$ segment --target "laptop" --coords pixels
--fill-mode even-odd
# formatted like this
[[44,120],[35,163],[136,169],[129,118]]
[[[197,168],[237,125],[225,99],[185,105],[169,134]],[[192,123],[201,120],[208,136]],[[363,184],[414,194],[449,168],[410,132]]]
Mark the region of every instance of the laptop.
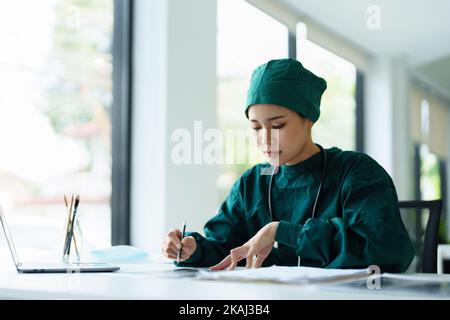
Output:
[[120,267],[104,263],[84,263],[80,262],[72,263],[35,263],[21,263],[17,254],[15,248],[3,211],[0,205],[0,220],[10,251],[18,272],[21,273],[66,273],[89,272],[113,272],[119,270]]

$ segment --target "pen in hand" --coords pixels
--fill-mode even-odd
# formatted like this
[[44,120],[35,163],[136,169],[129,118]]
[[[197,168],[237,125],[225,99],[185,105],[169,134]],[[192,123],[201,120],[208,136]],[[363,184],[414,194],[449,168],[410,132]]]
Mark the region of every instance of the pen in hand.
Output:
[[[183,244],[181,242],[181,246],[177,253],[177,263],[181,262],[180,261],[181,256],[182,252],[182,248]],[[186,221],[184,221],[182,227],[182,233],[180,241],[181,240],[185,237],[186,224]]]

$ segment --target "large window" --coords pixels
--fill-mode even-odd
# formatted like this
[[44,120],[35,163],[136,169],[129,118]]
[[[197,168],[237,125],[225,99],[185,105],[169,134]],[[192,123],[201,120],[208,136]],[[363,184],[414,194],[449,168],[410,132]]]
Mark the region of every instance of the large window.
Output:
[[0,52],[0,85],[2,92],[0,99],[0,202],[5,212],[17,246],[49,250],[61,254],[66,213],[63,194],[79,193],[81,198],[78,214],[84,237],[83,250],[108,245],[111,241],[111,169],[112,165],[111,146],[112,66],[112,44],[114,12],[113,0],[84,1],[80,0],[60,0],[18,1],[0,0],[0,37],[2,44]]
[[[244,113],[245,99],[252,71],[258,66],[272,59],[288,58],[288,31],[287,27],[243,0],[218,0],[218,32],[217,36],[218,56],[218,121],[220,129],[224,130],[231,129],[238,129],[245,130],[250,127]],[[223,158],[235,160],[231,163],[222,164],[218,182],[221,198],[225,196],[234,181],[248,168],[253,164],[250,160],[246,161],[240,161],[242,155],[238,155],[236,145],[226,143]],[[249,151],[249,148],[241,148],[240,151],[245,150]]]
[[421,177],[420,182],[420,192],[422,200],[433,200],[441,198],[441,190],[440,171],[439,167],[440,165],[439,160],[436,155],[430,152],[427,145],[425,144],[420,146],[420,173]]
[[323,77],[327,82],[327,88],[322,97],[321,106],[321,114],[319,120],[313,127],[312,133],[313,141],[320,144],[324,147],[331,147],[336,146],[344,150],[356,150],[356,102],[355,98],[356,82],[356,67],[351,63],[312,42],[307,39],[298,37],[297,42],[297,57],[305,67],[317,75]]
[[445,160],[440,160],[437,155],[430,152],[428,144],[416,145],[416,149],[418,160],[418,166],[416,174],[418,179],[416,188],[417,190],[416,198],[422,200],[432,200],[441,199],[443,202],[443,206],[441,210],[441,216],[438,237],[438,243],[449,243],[449,237],[446,229],[447,227],[448,219],[446,214],[447,206],[445,193],[446,189]]
[[446,103],[413,82],[411,89],[409,98],[410,102],[410,134],[414,144],[415,198],[422,200],[429,200],[442,199],[443,205],[440,223],[439,238],[439,243],[447,243],[449,238],[448,226],[447,181],[446,165],[449,153],[447,144],[448,130],[448,121],[449,115]]

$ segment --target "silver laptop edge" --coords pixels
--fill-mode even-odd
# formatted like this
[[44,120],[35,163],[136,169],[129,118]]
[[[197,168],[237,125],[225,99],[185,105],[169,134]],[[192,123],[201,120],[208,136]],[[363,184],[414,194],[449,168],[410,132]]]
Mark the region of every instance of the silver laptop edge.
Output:
[[20,261],[8,226],[5,217],[5,216],[2,208],[0,204],[0,222],[2,226],[8,245],[16,267],[17,271],[21,273],[60,273],[91,272],[111,272],[119,270],[120,268],[116,266],[111,265],[104,263],[70,263],[66,264],[60,263],[58,264],[54,263],[59,267],[46,267],[44,263],[34,264],[29,266],[24,266]]
[[20,269],[21,263],[18,256],[12,239],[9,230],[8,226],[4,217],[3,209],[2,208],[0,204],[0,219],[2,226],[8,245],[15,264],[18,271]]

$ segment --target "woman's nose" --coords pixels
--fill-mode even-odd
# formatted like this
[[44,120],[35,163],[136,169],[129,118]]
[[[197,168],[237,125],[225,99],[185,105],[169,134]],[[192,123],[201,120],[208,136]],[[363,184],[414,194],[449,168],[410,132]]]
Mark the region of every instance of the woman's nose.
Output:
[[262,129],[260,134],[260,140],[262,145],[269,147],[278,147],[278,143],[279,139],[278,140],[279,134],[279,130],[273,129]]
[[262,145],[266,146],[270,146],[271,144],[271,134],[270,129],[264,129],[260,130],[261,134],[260,139]]

